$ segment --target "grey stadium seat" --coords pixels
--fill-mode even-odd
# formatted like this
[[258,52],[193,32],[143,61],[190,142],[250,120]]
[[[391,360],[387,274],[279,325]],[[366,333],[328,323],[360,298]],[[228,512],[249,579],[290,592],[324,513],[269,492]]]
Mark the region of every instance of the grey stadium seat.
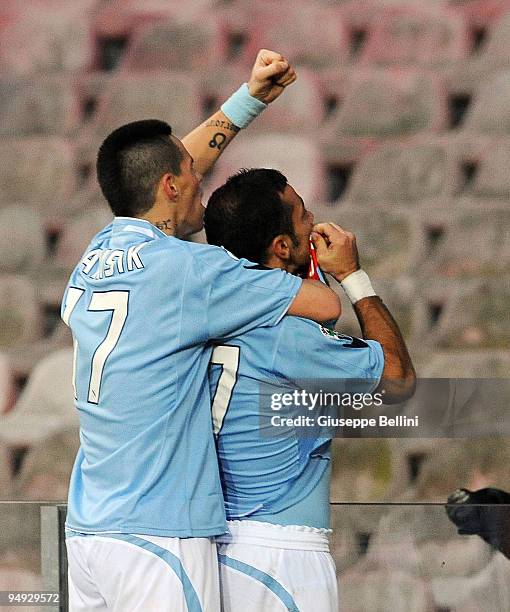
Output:
[[20,275],[4,275],[0,275],[0,346],[6,348],[13,348],[39,340],[42,335],[41,309],[37,297],[36,289],[32,281]]
[[464,124],[466,131],[483,134],[494,135],[510,135],[510,108],[508,104],[508,100],[510,95],[510,70],[506,70],[495,74],[480,85],[475,95],[473,103],[466,116]]
[[505,274],[496,279],[478,280],[462,282],[449,281],[447,285],[436,283],[425,286],[425,299],[420,298],[420,302],[426,302],[440,304],[441,308],[437,322],[423,338],[442,348],[462,350],[480,348],[494,349],[507,347],[510,343],[510,322],[508,316],[508,305],[510,298],[510,278]]
[[358,572],[353,568],[340,577],[339,588],[343,609],[349,612],[407,612],[434,612],[432,594],[426,582],[422,579],[410,576],[403,572],[379,570]]
[[0,74],[26,75],[64,71],[75,71],[87,68],[91,61],[93,51],[87,23],[96,0],[80,0],[80,2],[68,2],[64,0],[50,0],[28,3],[23,0],[10,0],[2,4],[0,11],[0,36],[2,43],[0,50]]
[[319,147],[308,138],[295,135],[275,133],[268,135],[255,135],[248,139],[241,139],[234,141],[223,155],[219,158],[210,181],[210,191],[219,186],[231,175],[238,171],[240,167],[251,168],[274,168],[286,175],[289,182],[304,199],[306,205],[310,205],[311,201],[319,200],[325,196],[325,181],[323,161]]
[[249,43],[246,50],[246,61],[251,63],[259,48],[273,49],[279,51],[295,65],[319,69],[349,62],[349,41],[348,32],[338,7],[321,5],[320,3],[287,1],[277,3],[262,1],[251,4],[251,18],[252,30]]
[[197,80],[192,75],[165,71],[142,74],[120,74],[112,81],[101,99],[92,129],[96,136],[101,139],[107,136],[110,131],[128,122],[143,119],[158,119],[166,121],[171,125],[176,136],[183,137],[199,124],[202,118],[200,92]]
[[129,71],[145,71],[157,69],[199,73],[215,69],[224,62],[227,56],[227,34],[220,21],[209,15],[207,19],[196,19],[190,22],[177,19],[162,19],[141,25],[134,34],[123,63],[123,68]]
[[510,180],[508,170],[510,166],[510,141],[507,139],[498,139],[489,146],[486,147],[479,159],[479,168],[474,178],[473,183],[467,194],[475,196],[476,198],[497,199],[501,198],[506,199],[510,198]]
[[45,229],[40,213],[32,207],[24,205],[9,206],[0,210],[0,272],[24,273],[36,271],[40,267],[44,260],[46,252]]
[[81,119],[80,112],[80,102],[75,84],[69,77],[46,75],[48,76],[35,78],[9,78],[5,77],[0,80],[0,135],[28,136],[33,135],[53,135],[68,134],[76,130]]
[[6,444],[13,446],[29,446],[45,438],[68,428],[78,428],[78,414],[74,407],[72,383],[73,348],[65,348],[51,353],[44,357],[34,368],[25,387],[12,410],[0,420],[0,440]]
[[360,57],[360,62],[383,66],[444,66],[466,58],[469,50],[469,39],[467,27],[461,16],[437,6],[432,7],[428,4],[407,5],[388,7],[382,14],[381,19],[376,21]]
[[493,206],[489,209],[481,207],[457,208],[453,207],[443,215],[430,210],[423,212],[423,223],[435,224],[441,228],[441,235],[436,246],[423,268],[422,273],[451,279],[493,277],[510,272],[510,211],[501,204],[499,207]]
[[363,70],[353,74],[347,93],[339,109],[325,127],[331,139],[346,137],[389,137],[410,135],[426,131],[435,132],[443,130],[446,126],[445,92],[437,78],[427,74],[413,71]]
[[[75,151],[74,146],[67,140],[55,137],[36,137],[18,138],[10,137],[4,138],[0,156],[0,204],[4,206],[9,204],[30,203],[35,206],[38,210],[55,214],[65,209],[65,204],[72,196],[76,188]],[[38,176],[36,181],[34,175]]]
[[356,236],[363,268],[368,272],[378,278],[392,278],[413,270],[420,261],[423,256],[424,247],[419,226],[415,219],[405,210],[394,207],[390,208],[383,205],[379,208],[359,206],[329,206],[310,204],[309,208],[314,214],[315,222],[322,222],[333,221],[345,229],[353,232]]
[[408,204],[416,204],[419,200],[443,197],[454,192],[459,183],[458,167],[452,147],[440,140],[427,138],[409,143],[385,143],[362,159],[355,170],[346,199],[351,199],[357,203],[404,202]]

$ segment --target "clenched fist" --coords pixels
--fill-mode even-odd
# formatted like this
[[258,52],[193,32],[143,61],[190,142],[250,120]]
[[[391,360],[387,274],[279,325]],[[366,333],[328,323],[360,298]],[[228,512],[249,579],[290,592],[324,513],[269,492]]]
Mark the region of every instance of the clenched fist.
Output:
[[270,103],[280,96],[284,89],[295,81],[297,76],[294,70],[286,59],[280,54],[269,50],[261,49],[258,54],[252,70],[248,85],[250,95],[267,104]]

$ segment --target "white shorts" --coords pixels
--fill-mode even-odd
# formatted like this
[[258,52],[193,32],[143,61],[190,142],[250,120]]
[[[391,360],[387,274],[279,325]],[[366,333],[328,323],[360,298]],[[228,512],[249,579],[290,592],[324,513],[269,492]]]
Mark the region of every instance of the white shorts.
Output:
[[326,531],[302,526],[280,526],[254,521],[228,521],[230,535],[217,537],[222,607],[223,612],[338,612],[338,601],[335,565],[329,550],[329,543]]
[[213,538],[192,538],[184,539],[142,535],[106,534],[86,536],[67,536],[66,541],[68,557],[69,607],[70,612],[97,612],[102,611],[129,612],[220,612],[220,597],[216,543]]

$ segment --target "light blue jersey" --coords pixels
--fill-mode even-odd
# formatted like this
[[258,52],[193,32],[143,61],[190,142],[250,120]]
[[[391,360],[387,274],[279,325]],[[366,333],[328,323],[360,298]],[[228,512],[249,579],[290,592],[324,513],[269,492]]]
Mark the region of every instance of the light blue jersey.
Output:
[[270,383],[281,389],[300,388],[303,379],[343,379],[344,391],[349,392],[349,379],[356,379],[356,392],[372,392],[378,383],[384,366],[383,350],[377,341],[355,339],[332,332],[309,320],[286,316],[278,326],[254,329],[249,332],[231,337],[214,350],[210,370],[211,391],[213,398],[213,421],[217,437],[217,446],[227,517],[231,520],[257,520],[283,525],[304,525],[327,529],[329,521],[330,438],[302,438],[294,428],[286,427],[279,436],[261,436],[260,431],[259,397],[262,384]]
[[71,479],[67,525],[72,530],[89,533],[108,532],[184,537],[221,535],[225,529],[225,517],[211,422],[207,367],[212,352],[205,344],[228,335],[245,333],[260,325],[276,326],[300,288],[301,281],[288,273],[255,269],[221,248],[185,242],[166,235],[146,221],[132,218],[118,218],[96,235],[72,275],[63,299],[62,318],[71,327],[75,344],[75,397],[80,419],[80,446]]

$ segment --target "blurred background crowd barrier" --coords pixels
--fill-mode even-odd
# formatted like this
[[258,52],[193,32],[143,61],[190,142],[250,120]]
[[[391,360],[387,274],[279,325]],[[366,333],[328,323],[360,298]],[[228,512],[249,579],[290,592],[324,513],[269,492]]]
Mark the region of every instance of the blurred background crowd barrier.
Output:
[[[71,337],[59,318],[60,302],[67,278],[92,236],[112,218],[95,182],[94,169],[96,148],[108,131],[129,120],[152,117],[167,120],[181,137],[207,116],[247,77],[257,50],[262,47],[280,50],[297,68],[299,81],[231,145],[205,183],[206,196],[239,167],[274,167],[284,172],[319,220],[333,220],[357,233],[362,264],[401,325],[420,377],[508,378],[510,367],[510,172],[510,0],[267,0],[252,2],[245,0],[11,0],[0,5],[0,409],[0,499],[64,501],[73,457],[79,442],[71,386]],[[349,578],[342,594],[348,609],[357,610],[351,585],[362,580],[367,598],[381,590],[381,600],[398,601],[414,594],[413,604],[391,610],[427,610],[432,600],[437,610],[510,610],[507,591],[489,588],[484,603],[497,596],[502,608],[460,606],[453,593],[464,593],[463,579],[490,585],[504,564],[489,551],[477,553],[479,541],[439,538],[441,544],[402,539],[402,554],[377,553],[400,512],[411,512],[415,524],[439,534],[447,522],[440,508],[385,508],[385,520],[369,507],[355,509],[376,536],[362,545],[348,525],[349,507],[334,510],[337,533],[339,572]],[[335,440],[332,502],[442,502],[457,486],[510,488],[508,440],[495,427],[484,436],[468,439]],[[360,333],[347,303],[337,329],[347,333]],[[455,566],[456,547],[467,547],[460,566]],[[23,572],[35,569],[27,555]],[[398,556],[409,562],[408,568],[398,568]],[[433,564],[444,554],[445,567]],[[2,552],[0,567],[10,567]]]

